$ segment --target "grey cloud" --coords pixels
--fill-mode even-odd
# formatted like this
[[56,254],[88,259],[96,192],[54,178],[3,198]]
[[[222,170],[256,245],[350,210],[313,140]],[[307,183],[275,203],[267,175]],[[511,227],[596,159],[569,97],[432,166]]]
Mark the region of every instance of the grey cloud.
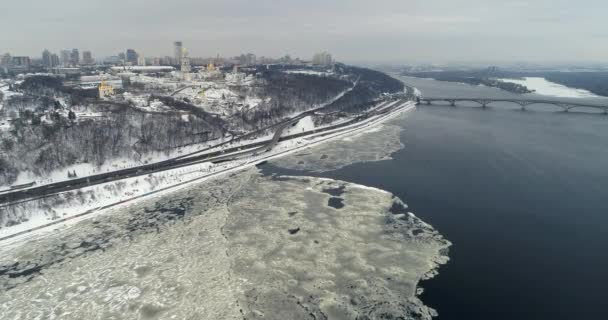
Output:
[[507,60],[581,60],[606,61],[608,56],[608,26],[605,19],[608,2],[601,0],[582,0],[575,3],[568,0],[513,0],[509,1],[487,0],[310,0],[306,1],[240,0],[180,0],[176,1],[122,0],[89,1],[73,0],[25,1],[6,1],[0,7],[0,52],[38,56],[44,47],[54,51],[74,47],[91,50],[99,57],[113,54],[131,47],[149,56],[170,55],[172,40],[182,40],[195,56],[234,55],[245,51],[274,56],[290,53],[295,56],[308,57],[317,50],[330,50],[341,61],[386,61]]

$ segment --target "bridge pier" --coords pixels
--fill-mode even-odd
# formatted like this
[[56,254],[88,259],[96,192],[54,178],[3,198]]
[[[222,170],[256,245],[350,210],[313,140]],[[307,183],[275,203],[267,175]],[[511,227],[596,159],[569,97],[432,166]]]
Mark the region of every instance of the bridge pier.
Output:
[[481,99],[479,100],[475,100],[475,102],[479,103],[483,109],[487,108],[489,106],[487,105],[491,103],[494,101],[487,99]]

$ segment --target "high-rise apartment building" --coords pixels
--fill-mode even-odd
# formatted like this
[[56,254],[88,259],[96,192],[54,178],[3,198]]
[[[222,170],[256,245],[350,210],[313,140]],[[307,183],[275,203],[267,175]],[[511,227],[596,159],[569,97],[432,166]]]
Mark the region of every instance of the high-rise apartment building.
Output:
[[251,53],[248,53],[246,56],[246,64],[249,65],[255,65],[257,62],[256,55]]
[[10,65],[12,59],[10,54],[9,53],[5,53],[0,59],[0,65],[6,66]]
[[70,52],[67,50],[62,50],[60,53],[61,62],[64,67],[66,67],[70,65]]
[[29,68],[31,61],[30,62],[30,57],[26,56],[13,56],[11,60],[11,65],[15,67],[18,67]]
[[126,52],[126,62],[130,63],[132,65],[137,65],[138,63],[138,56],[137,52],[133,49],[127,49]]
[[60,59],[58,55],[56,54],[51,54],[51,67],[58,67],[60,64]]
[[91,51],[83,51],[82,57],[83,59],[83,63],[86,65],[90,65],[94,64],[93,56],[92,55]]
[[174,63],[178,65],[181,65],[181,61],[183,50],[183,43],[180,41],[175,41],[174,44],[174,59],[175,59]]
[[80,57],[79,50],[75,48],[71,50],[70,57],[70,63],[75,66],[79,65],[80,61]]
[[331,55],[327,52],[322,52],[314,55],[312,60],[313,64],[318,65],[328,66],[333,64],[335,62],[334,61]]
[[53,67],[51,54],[49,50],[47,49],[45,49],[42,53],[42,63],[44,67],[49,68]]

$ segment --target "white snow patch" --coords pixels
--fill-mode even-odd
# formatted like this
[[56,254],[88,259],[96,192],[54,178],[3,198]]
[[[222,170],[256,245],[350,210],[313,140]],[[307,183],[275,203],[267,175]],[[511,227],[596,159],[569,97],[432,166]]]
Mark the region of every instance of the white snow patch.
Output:
[[284,131],[284,134],[289,135],[300,133],[307,131],[310,131],[315,129],[315,125],[313,121],[311,116],[307,116],[298,121],[295,126],[290,127]]
[[249,109],[252,109],[256,107],[261,103],[262,103],[262,99],[249,96],[247,96],[244,102],[245,105],[249,107]]
[[323,77],[330,76],[334,73],[329,72],[325,72],[313,70],[287,70],[289,71],[284,71],[285,73],[292,74],[296,74],[313,75]]
[[224,88],[211,88],[204,91],[204,93],[205,97],[209,99],[219,100],[223,100],[229,98],[233,98],[237,96],[236,94],[228,89]]
[[356,188],[361,189],[374,191],[382,193],[391,194],[390,192],[380,189],[374,187],[364,186],[366,185],[355,184],[353,183],[349,186]]
[[548,96],[568,98],[588,98],[599,97],[588,90],[572,88],[549,81],[541,77],[526,77],[523,79],[498,79],[501,81],[518,84],[525,86],[529,89],[534,90],[538,94]]

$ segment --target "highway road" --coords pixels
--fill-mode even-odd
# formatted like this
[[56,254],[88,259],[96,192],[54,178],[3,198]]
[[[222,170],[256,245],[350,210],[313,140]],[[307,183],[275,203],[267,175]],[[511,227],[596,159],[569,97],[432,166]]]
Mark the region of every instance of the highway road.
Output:
[[342,123],[310,131],[283,137],[284,130],[290,126],[294,125],[304,117],[314,114],[318,109],[305,112],[279,124],[272,139],[203,154],[194,154],[190,156],[182,156],[168,160],[150,164],[70,180],[24,189],[6,192],[0,195],[0,207],[20,202],[33,200],[72,190],[127,178],[136,177],[206,162],[219,163],[266,152],[271,150],[280,142],[333,130],[348,126],[374,115],[390,112],[403,103],[397,103],[390,107],[379,111],[375,109]]

